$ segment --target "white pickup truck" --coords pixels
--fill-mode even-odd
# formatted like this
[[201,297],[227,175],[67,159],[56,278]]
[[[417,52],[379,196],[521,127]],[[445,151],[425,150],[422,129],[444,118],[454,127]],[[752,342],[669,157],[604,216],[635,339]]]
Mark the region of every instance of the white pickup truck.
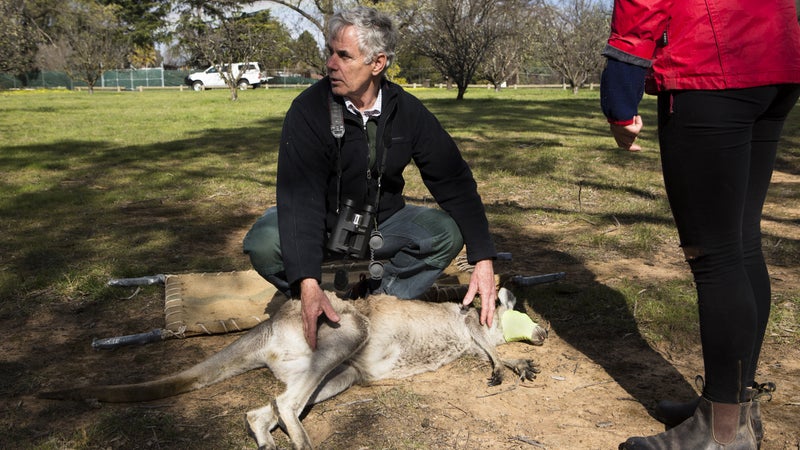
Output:
[[[211,88],[223,88],[228,87],[225,79],[229,76],[228,69],[228,64],[220,66],[213,65],[201,72],[192,73],[186,77],[185,83],[190,86],[196,91],[200,91]],[[238,79],[237,84],[238,88],[244,90],[252,86],[256,88],[265,83],[270,78],[260,71],[259,63],[255,62],[247,63],[234,63],[231,72],[234,79]]]

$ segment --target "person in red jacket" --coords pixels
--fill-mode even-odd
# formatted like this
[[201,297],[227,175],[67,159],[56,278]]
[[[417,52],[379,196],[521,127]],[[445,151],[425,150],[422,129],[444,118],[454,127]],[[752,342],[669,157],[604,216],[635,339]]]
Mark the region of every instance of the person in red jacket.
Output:
[[615,0],[610,37],[603,53],[608,60],[601,79],[601,106],[618,146],[630,151],[642,150],[636,139],[644,125],[637,109],[644,91],[658,96],[658,132],[664,182],[682,248],[696,283],[705,375],[702,396],[687,403],[660,403],[655,414],[672,429],[654,436],[629,438],[619,449],[756,449],[763,435],[758,402],[753,403],[756,368],[770,310],[770,281],[761,248],[761,214],[776,157],[777,145],[785,119],[800,95],[800,28],[793,0]]

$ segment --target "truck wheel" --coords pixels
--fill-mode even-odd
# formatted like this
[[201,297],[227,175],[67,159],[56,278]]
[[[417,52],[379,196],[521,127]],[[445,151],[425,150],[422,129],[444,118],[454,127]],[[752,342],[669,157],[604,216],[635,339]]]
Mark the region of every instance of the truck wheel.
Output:
[[249,82],[246,80],[240,80],[238,83],[238,88],[241,90],[247,90],[249,87]]
[[195,81],[192,85],[193,90],[196,91],[202,91],[204,90],[204,86],[202,82],[203,81]]

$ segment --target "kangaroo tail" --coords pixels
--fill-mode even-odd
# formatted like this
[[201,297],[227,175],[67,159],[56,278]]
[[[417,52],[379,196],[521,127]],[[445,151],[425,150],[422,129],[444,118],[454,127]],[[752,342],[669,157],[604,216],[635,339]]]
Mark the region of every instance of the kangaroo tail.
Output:
[[195,390],[224,380],[245,372],[267,366],[266,362],[258,358],[258,351],[265,341],[263,334],[271,331],[266,327],[259,327],[260,332],[251,331],[224,349],[192,367],[178,373],[155,380],[132,384],[90,386],[38,393],[39,398],[63,400],[81,400],[92,399],[104,402],[137,402],[154,400],[168,397]]

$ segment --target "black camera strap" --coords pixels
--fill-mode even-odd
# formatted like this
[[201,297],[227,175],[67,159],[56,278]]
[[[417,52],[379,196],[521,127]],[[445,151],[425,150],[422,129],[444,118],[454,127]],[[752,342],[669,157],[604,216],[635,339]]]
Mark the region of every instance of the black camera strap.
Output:
[[336,140],[338,149],[337,162],[337,197],[336,212],[338,215],[341,201],[342,167],[341,161],[342,153],[342,139],[345,133],[342,105],[334,101],[332,93],[329,90],[329,102],[330,124],[331,133]]
[[[342,161],[342,139],[345,133],[344,122],[344,114],[342,105],[335,101],[331,92],[329,92],[330,129],[332,134],[336,140],[338,149],[337,162],[337,201],[336,212],[339,213],[341,198],[342,174],[343,174]],[[375,141],[376,153],[381,153],[381,161],[378,167],[378,171],[376,181],[377,185],[374,204],[373,205],[377,211],[380,197],[382,177],[385,170],[389,143],[391,142],[391,120],[385,120],[384,141],[380,146]],[[370,168],[368,166],[367,173],[367,179],[370,179],[369,172]],[[375,220],[375,229],[377,229],[377,214]]]
[[[376,195],[374,204],[377,212],[381,190],[381,185],[382,177],[386,167],[386,163],[388,152],[391,142],[391,134],[393,118],[393,111],[387,118],[384,123],[384,133],[383,131],[384,143],[383,141],[379,147],[378,142],[375,143],[376,147],[376,152],[380,151],[381,157],[381,161],[378,167],[378,171]],[[377,213],[375,219],[376,220],[375,229],[377,229]]]

